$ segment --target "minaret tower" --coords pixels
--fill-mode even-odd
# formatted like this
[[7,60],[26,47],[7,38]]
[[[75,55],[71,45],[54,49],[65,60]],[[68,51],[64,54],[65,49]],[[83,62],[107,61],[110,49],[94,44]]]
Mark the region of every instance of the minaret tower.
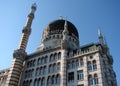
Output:
[[13,59],[12,64],[10,68],[10,73],[9,71],[8,77],[6,83],[6,85],[4,86],[19,86],[19,83],[21,75],[23,69],[23,65],[25,58],[27,54],[25,51],[26,51],[26,48],[30,33],[31,33],[31,28],[32,22],[34,18],[34,14],[36,10],[36,4],[33,4],[31,8],[31,11],[29,15],[28,16],[27,22],[25,26],[22,31],[22,35],[20,43],[18,49],[14,51],[13,55]]
[[68,36],[69,32],[68,29],[67,20],[65,20],[64,29],[62,35],[63,33],[62,45],[61,46],[62,52],[61,65],[61,85],[59,86],[67,86],[67,77],[66,79],[67,73],[67,69],[66,71],[67,67],[67,60],[66,62],[68,49],[69,48],[68,41]]
[[98,30],[98,34],[99,42],[102,46],[103,45],[105,44],[104,39],[101,32],[100,27],[99,25]]

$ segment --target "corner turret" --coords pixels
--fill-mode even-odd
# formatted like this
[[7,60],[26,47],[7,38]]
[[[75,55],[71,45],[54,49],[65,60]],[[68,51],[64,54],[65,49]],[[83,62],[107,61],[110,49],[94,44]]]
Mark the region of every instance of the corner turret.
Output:
[[64,29],[62,33],[63,36],[62,43],[61,47],[64,49],[68,49],[69,47],[68,40],[68,36],[69,32],[68,29],[67,20],[65,20]]

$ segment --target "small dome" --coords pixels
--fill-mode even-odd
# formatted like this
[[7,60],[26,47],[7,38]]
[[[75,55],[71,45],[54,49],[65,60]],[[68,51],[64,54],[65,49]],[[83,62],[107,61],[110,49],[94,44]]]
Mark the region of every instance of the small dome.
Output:
[[[48,24],[46,28],[44,29],[43,38],[44,39],[48,36],[54,34],[62,34],[62,33],[64,29],[65,20],[61,19],[62,20],[56,20]],[[71,22],[67,21],[69,34],[70,36],[74,36],[79,39],[79,37],[78,32],[76,28]]]

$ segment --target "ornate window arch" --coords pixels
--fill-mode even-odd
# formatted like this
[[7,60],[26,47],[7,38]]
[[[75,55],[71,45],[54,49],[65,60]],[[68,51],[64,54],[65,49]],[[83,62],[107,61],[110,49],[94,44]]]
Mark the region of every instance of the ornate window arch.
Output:
[[34,80],[34,85],[32,86],[37,86],[37,79]]
[[92,75],[89,75],[88,78],[88,85],[91,86],[93,85],[93,80]]
[[54,55],[54,61],[58,59],[58,54],[56,52]]
[[57,71],[60,71],[60,67],[61,67],[60,63],[61,62],[57,63]]
[[40,86],[41,82],[41,81],[40,77],[37,81],[37,86]]
[[56,84],[60,84],[60,78],[61,78],[59,73],[58,75],[57,73],[56,80]]
[[97,70],[97,66],[96,61],[95,59],[93,62],[93,70]]
[[47,63],[48,61],[48,56],[46,55],[45,57],[45,61],[43,62]]
[[53,72],[56,72],[56,64],[53,64]]
[[45,86],[45,79],[44,76],[41,80],[41,86]]
[[87,62],[88,70],[88,71],[92,71],[92,65],[90,61]]
[[36,75],[35,73],[36,76],[39,75],[39,68],[36,68]]
[[95,85],[99,83],[97,74],[94,74],[94,83]]
[[47,72],[47,67],[45,65],[43,68],[43,73],[46,74]]
[[52,73],[53,71],[52,64],[50,64],[49,67],[49,73]]
[[55,76],[53,74],[52,79],[52,84],[53,86],[56,82],[55,81]]
[[58,60],[62,59],[61,58],[61,52],[59,52],[58,55]]
[[32,86],[32,80],[29,81],[29,86]]
[[41,64],[44,64],[45,60],[45,58],[43,56],[41,59]]
[[50,55],[50,61],[49,59],[50,62],[53,61],[53,54]]
[[48,76],[47,82],[47,86],[51,86],[51,76]]

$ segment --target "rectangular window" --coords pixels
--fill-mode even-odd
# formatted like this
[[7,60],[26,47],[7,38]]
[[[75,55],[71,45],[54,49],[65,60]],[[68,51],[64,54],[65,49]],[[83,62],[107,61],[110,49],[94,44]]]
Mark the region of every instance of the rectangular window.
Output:
[[70,72],[69,74],[68,72],[68,82],[74,82],[74,72]]
[[77,76],[78,80],[84,80],[84,77],[83,70],[79,70],[81,71],[77,71]]

